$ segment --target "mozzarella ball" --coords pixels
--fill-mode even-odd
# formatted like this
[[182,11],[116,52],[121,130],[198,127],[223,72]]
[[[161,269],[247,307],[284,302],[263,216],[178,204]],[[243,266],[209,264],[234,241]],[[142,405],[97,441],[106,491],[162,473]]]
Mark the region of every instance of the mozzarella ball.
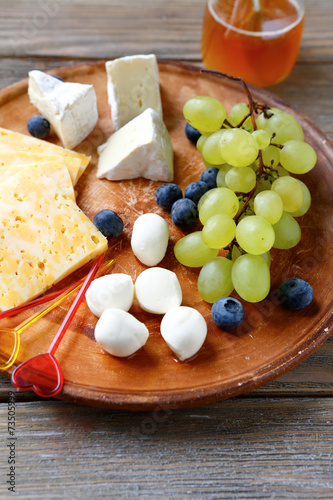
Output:
[[98,344],[106,351],[114,356],[125,357],[132,355],[145,344],[149,336],[149,332],[145,324],[139,321],[131,314],[120,309],[115,309],[111,308],[104,311],[97,323],[95,329],[95,338]]
[[135,256],[144,264],[148,266],[156,266],[164,257],[167,249],[169,236],[169,227],[166,221],[158,215],[153,213],[147,213],[138,217],[133,226],[131,241],[132,250]]
[[94,280],[93,280],[86,293],[86,302],[91,312],[98,317],[108,308],[116,308],[128,311],[132,305],[134,298],[134,287],[132,279],[129,275],[118,273],[103,276]]
[[196,309],[185,306],[181,306],[169,310],[162,319],[160,330],[162,336],[172,351],[178,356],[180,360],[185,360],[197,353],[202,346],[206,338],[207,332],[207,325],[205,320],[201,314]]
[[170,309],[181,305],[182,299],[182,291],[177,277],[175,273],[166,269],[158,267],[154,267],[146,270],[141,273],[136,280],[135,285],[135,296],[141,308],[148,312],[158,314],[164,314]]

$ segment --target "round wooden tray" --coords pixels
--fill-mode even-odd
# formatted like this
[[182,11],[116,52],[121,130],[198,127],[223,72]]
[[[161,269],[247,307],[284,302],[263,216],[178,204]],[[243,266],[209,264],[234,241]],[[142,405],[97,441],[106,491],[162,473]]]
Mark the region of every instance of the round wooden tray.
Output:
[[[312,193],[313,203],[309,212],[299,220],[303,234],[300,244],[290,251],[272,251],[272,294],[260,304],[245,303],[245,321],[236,331],[226,332],[217,328],[211,320],[210,305],[201,300],[197,290],[197,278],[199,270],[181,266],[174,258],[173,245],[184,233],[172,224],[169,214],[160,209],[154,201],[154,193],[159,183],[138,179],[131,181],[113,182],[96,179],[97,146],[104,142],[113,130],[107,101],[105,63],[61,68],[56,72],[66,80],[93,84],[98,97],[99,120],[95,129],[76,150],[93,156],[91,164],[77,185],[79,205],[92,220],[97,211],[106,208],[114,209],[122,218],[125,224],[124,232],[118,239],[110,240],[108,255],[115,258],[114,272],[126,272],[134,279],[146,268],[132,254],[130,246],[131,229],[136,217],[151,210],[165,217],[170,226],[170,240],[166,257],[159,265],[177,272],[183,291],[183,305],[195,307],[202,313],[208,324],[208,334],[206,342],[196,357],[187,363],[177,361],[159,333],[161,317],[143,312],[136,303],[130,311],[141,321],[145,322],[150,332],[146,346],[129,359],[116,358],[102,352],[94,339],[94,329],[97,319],[89,311],[85,303],[81,305],[56,354],[64,374],[65,384],[59,398],[79,403],[110,408],[141,410],[193,406],[227,398],[255,388],[277,377],[296,365],[310,354],[328,338],[332,329],[332,284],[333,252],[332,247],[333,151],[332,146],[322,132],[305,117],[268,92],[252,88],[254,99],[293,113],[304,128],[306,139],[317,151],[318,163],[314,170],[302,177]],[[197,68],[171,62],[160,62],[159,67],[164,119],[170,133],[175,153],[175,180],[183,189],[190,182],[197,180],[204,167],[197,149],[185,138],[182,111],[184,102],[194,95],[209,95],[220,99],[228,110],[237,102],[246,100],[242,86],[237,83],[199,72]],[[29,102],[26,79],[0,92],[0,126],[25,133],[27,121],[36,111]],[[69,300],[22,334],[21,346],[16,365],[39,353],[46,351],[70,304]],[[314,290],[314,302],[303,311],[291,313],[277,304],[274,291],[282,281],[292,277],[300,277],[310,282]],[[32,311],[3,322],[3,326],[17,325]],[[51,137],[52,142],[58,143],[56,137]],[[10,376],[11,370],[3,374]]]

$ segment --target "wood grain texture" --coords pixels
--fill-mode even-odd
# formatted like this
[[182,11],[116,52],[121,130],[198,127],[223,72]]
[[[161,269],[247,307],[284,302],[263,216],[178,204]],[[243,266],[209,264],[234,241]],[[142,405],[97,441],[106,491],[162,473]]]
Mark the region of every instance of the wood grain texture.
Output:
[[[0,56],[29,56],[36,55],[84,58],[109,58],[129,54],[154,52],[159,56],[176,59],[201,60],[200,44],[202,16],[206,0],[143,0],[139,1],[127,0],[120,2],[116,0],[61,0],[43,1],[17,0],[13,3],[2,0],[0,4],[1,8],[0,29]],[[300,53],[300,61],[317,62],[322,61],[333,62],[333,37],[331,27],[333,23],[333,5],[331,0],[323,0],[317,1],[305,0],[306,12],[306,25]]]
[[[332,456],[333,436],[331,431],[333,423],[333,399],[304,399],[298,401],[267,398],[263,400],[235,399],[201,408],[176,411],[158,408],[146,413],[108,412],[56,402],[21,403],[17,409],[17,438],[16,451],[18,460],[16,472],[17,488],[23,498],[37,500],[103,498],[126,499],[265,499],[302,499],[333,498]],[[0,431],[2,436],[6,434],[6,408],[3,404],[0,408]],[[6,464],[1,460],[0,469],[3,477],[7,470]],[[2,498],[10,498],[1,483]]]

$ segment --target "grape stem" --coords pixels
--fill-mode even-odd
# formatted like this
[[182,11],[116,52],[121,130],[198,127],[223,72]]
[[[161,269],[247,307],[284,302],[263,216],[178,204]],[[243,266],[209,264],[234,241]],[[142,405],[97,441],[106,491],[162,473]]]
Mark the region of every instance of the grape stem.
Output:
[[249,115],[245,118],[251,117],[252,122],[253,130],[257,130],[256,122],[255,121],[254,108],[253,103],[254,103],[252,95],[248,86],[244,80],[240,77],[236,77],[213,69],[201,69],[200,72],[204,73],[213,74],[219,77],[226,78],[231,80],[240,82],[243,86],[247,95],[248,99],[249,107]]

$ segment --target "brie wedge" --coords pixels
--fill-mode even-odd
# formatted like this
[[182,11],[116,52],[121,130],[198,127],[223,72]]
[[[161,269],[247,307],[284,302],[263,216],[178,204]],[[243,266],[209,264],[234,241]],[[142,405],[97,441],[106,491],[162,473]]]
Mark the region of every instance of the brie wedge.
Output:
[[138,55],[119,58],[106,63],[107,81],[108,100],[111,107],[111,115],[114,127],[117,130],[144,111],[148,108],[152,108],[162,117],[162,107],[159,86],[157,61],[156,56],[152,55]]
[[66,82],[62,82],[52,76],[37,70],[29,71],[29,82],[28,93],[31,102],[38,110],[50,123],[65,148],[72,149],[85,139],[93,129],[97,123],[98,117],[96,93],[92,85]]
[[97,178],[106,178],[109,180],[119,180],[130,179],[141,177],[156,181],[172,182],[173,178],[173,150],[169,134],[165,125],[158,113],[150,108],[149,108],[110,136],[106,143],[98,148],[99,158],[97,174]]

